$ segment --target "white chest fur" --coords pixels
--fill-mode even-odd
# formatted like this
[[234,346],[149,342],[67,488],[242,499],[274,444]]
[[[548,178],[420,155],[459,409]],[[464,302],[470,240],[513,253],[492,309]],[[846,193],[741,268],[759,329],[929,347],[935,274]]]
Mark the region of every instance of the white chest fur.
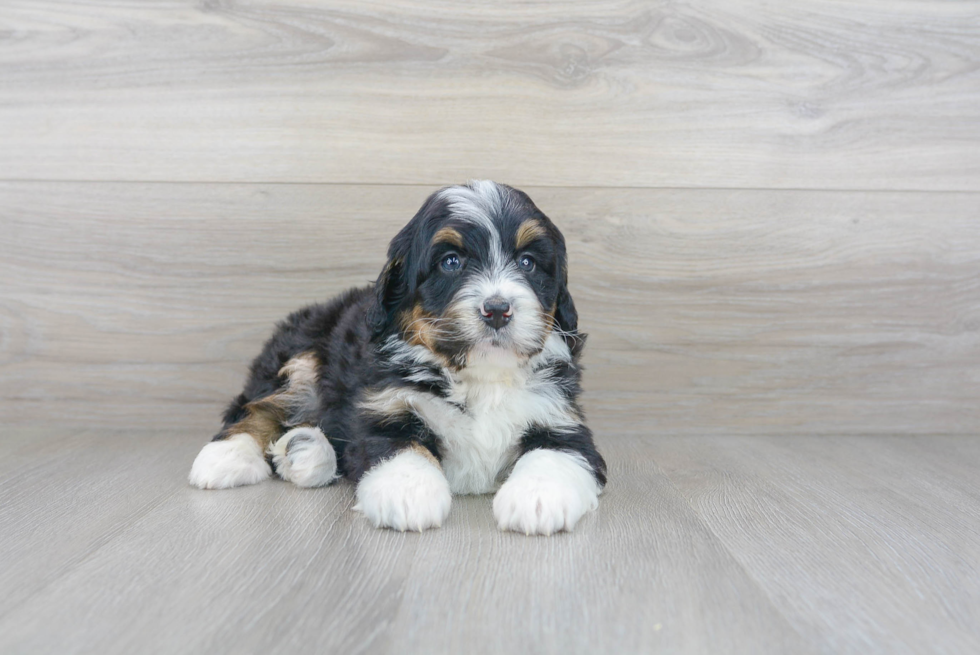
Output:
[[481,365],[470,366],[453,376],[448,399],[432,397],[417,412],[439,438],[443,456],[442,465],[453,492],[459,494],[476,494],[494,491],[503,481],[504,475],[518,458],[520,440],[529,426],[562,427],[575,424],[569,405],[552,380],[545,375],[524,367]]
[[535,393],[529,393],[526,379],[512,373],[489,377],[463,376],[454,383],[449,401],[436,402],[444,407],[439,412],[427,412],[424,418],[440,439],[443,457],[442,464],[453,493],[476,494],[494,491],[503,480],[497,479],[516,461],[519,441],[541,402]]
[[512,359],[494,354],[477,359],[457,373],[444,373],[451,385],[446,398],[409,388],[390,388],[374,394],[361,406],[388,414],[402,407],[419,416],[439,439],[443,469],[454,494],[475,494],[492,492],[500,486],[506,473],[517,459],[521,437],[530,426],[562,429],[577,423],[569,402],[543,365],[552,360],[568,360],[570,356],[564,342],[553,336],[542,353],[531,360],[520,363]]

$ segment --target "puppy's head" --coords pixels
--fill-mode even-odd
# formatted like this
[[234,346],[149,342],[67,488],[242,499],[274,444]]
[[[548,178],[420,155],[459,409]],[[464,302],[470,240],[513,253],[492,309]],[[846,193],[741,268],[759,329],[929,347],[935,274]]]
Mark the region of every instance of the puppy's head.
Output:
[[377,304],[372,318],[376,336],[397,334],[410,345],[422,345],[457,368],[481,359],[524,360],[541,351],[553,330],[561,335],[575,355],[580,345],[575,307],[567,288],[567,258],[563,235],[522,191],[488,181],[475,181],[463,186],[447,187],[433,194],[390,244],[387,263],[376,284]]

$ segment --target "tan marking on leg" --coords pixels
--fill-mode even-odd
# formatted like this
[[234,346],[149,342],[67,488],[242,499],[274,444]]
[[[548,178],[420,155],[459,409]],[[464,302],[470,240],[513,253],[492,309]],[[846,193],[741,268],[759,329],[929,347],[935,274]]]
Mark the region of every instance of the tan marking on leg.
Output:
[[247,415],[242,419],[225,430],[226,437],[243,432],[252,436],[259,444],[263,451],[275,440],[281,435],[283,422],[285,418],[285,411],[275,404],[275,395],[246,404],[245,408]]
[[418,443],[413,443],[408,448],[408,449],[416,452],[424,457],[441,470],[443,470],[441,464],[428,448]]
[[370,390],[365,393],[359,407],[364,410],[369,411],[377,415],[384,424],[390,423],[412,411],[413,407],[411,400],[412,394],[419,393],[411,389],[390,387],[378,390]]
[[288,378],[288,382],[291,387],[299,385],[311,385],[317,380],[320,363],[313,352],[306,352],[293,357],[287,361],[285,365],[279,370],[279,376],[286,375]]
[[519,227],[516,233],[516,249],[520,250],[535,240],[545,236],[546,232],[543,226],[535,219],[527,219]]
[[284,433],[285,429],[313,421],[319,402],[317,387],[319,367],[319,361],[313,353],[307,352],[291,358],[280,370],[278,374],[288,376],[285,385],[278,393],[245,404],[246,416],[224,431],[227,436],[240,432],[246,432],[254,437],[264,450]]
[[315,354],[311,352],[306,352],[291,358],[280,370],[278,374],[287,376],[287,386],[278,393],[278,402],[287,412],[286,422],[289,427],[295,427],[305,422],[315,421],[319,406],[319,398],[318,387],[320,363]]
[[436,232],[432,239],[431,243],[434,245],[438,243],[448,243],[461,248],[463,245],[463,241],[462,236],[459,231],[451,227],[443,227]]

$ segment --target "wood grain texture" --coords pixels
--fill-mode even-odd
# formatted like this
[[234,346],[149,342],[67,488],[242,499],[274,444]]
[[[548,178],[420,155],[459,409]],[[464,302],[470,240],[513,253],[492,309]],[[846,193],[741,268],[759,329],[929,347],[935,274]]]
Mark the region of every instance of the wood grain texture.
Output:
[[[778,5],[750,0],[533,2],[250,0],[7,0],[0,7],[0,447],[0,653],[141,653],[586,653],[607,652],[916,654],[980,652],[980,437],[980,2],[802,0]],[[354,512],[348,484],[310,491],[275,482],[229,492],[201,492],[185,485],[189,466],[273,325],[290,310],[376,278],[389,240],[435,187],[472,178],[493,178],[525,188],[566,233],[571,257],[571,284],[588,342],[585,405],[611,478],[599,508],[570,535],[531,539],[496,531],[488,497],[457,498],[445,528],[418,536],[374,530]]]
[[[586,406],[597,427],[639,434],[973,433],[980,424],[980,234],[976,194],[767,191],[527,189],[566,234],[571,258],[571,285],[590,344],[586,351]],[[0,188],[0,334],[0,412],[5,423],[104,426],[146,425],[194,430],[203,436],[216,428],[219,410],[238,390],[249,362],[277,321],[296,308],[373,279],[382,268],[386,243],[417,208],[432,188],[383,186],[1,183]]]
[[[169,471],[170,463],[188,464],[198,444],[194,439],[147,435],[149,449],[167,443],[172,450],[158,457],[168,465],[143,468],[145,475],[173,488],[171,497],[152,512],[121,523],[108,543],[0,617],[0,650],[18,652],[59,651],[142,652],[149,643],[156,652],[460,652],[594,652],[601,647],[630,653],[654,645],[685,652],[801,652],[812,651],[699,522],[636,442],[616,441],[606,447],[615,481],[602,499],[604,512],[585,518],[575,534],[540,540],[496,531],[486,496],[459,499],[444,529],[420,535],[375,530],[349,509],[353,497],[347,484],[311,492],[275,482],[227,493],[207,493],[187,487]],[[45,472],[56,479],[74,475],[69,464],[52,462]],[[108,472],[127,467],[120,451],[105,458]],[[653,514],[662,518],[642,533],[634,525]],[[30,529],[16,532],[25,549],[35,542]],[[120,506],[134,502],[126,493],[104,499]],[[101,444],[89,443],[94,452],[104,452]]]
[[0,434],[5,456],[0,467],[0,563],[0,616],[20,607],[26,599],[44,589],[115,538],[128,524],[147,513],[175,492],[175,483],[186,478],[185,455],[167,439],[154,437],[146,430],[108,435],[104,431],[54,430],[39,428],[13,431],[6,425]]
[[536,539],[496,531],[487,496],[457,498],[445,527],[421,535],[375,530],[353,511],[350,485],[306,491],[278,481],[230,491],[209,492],[188,488],[183,480],[200,440],[184,435],[136,430],[75,434],[68,452],[53,433],[37,428],[5,432],[12,441],[46,445],[28,472],[0,489],[0,575],[5,592],[0,611],[0,652],[132,652],[573,653],[611,652],[758,653],[970,653],[980,647],[978,570],[980,501],[973,481],[980,461],[980,438],[890,437],[601,438],[612,474],[599,508],[571,534]]
[[974,2],[804,0],[776,7],[753,0],[685,4],[637,1],[459,3],[280,0],[262,3],[215,0],[130,3],[11,0],[0,9],[0,179],[23,179],[390,183],[442,184],[472,177],[541,185],[980,190],[980,4]]
[[[603,510],[585,519],[589,522],[559,540],[530,540],[520,535],[482,532],[494,523],[488,495],[465,503],[473,531],[469,540],[446,531],[445,540],[417,553],[392,630],[410,651],[423,653],[430,650],[433,636],[447,633],[447,626],[466,625],[465,630],[449,631],[450,642],[436,651],[466,652],[476,644],[487,652],[506,653],[528,650],[553,653],[646,652],[718,653],[723,652],[818,652],[785,628],[779,608],[760,592],[697,520],[655,463],[645,442],[637,439],[605,439],[598,443],[611,466],[610,481],[600,500]],[[467,554],[446,559],[445,551],[459,548]],[[711,608],[737,608],[717,615]]]
[[[650,445],[658,463],[711,529],[798,630],[810,640],[824,640],[825,653],[970,653],[980,648],[980,538],[975,473],[980,462],[980,438],[916,439],[896,436],[887,438],[691,438],[655,439]],[[930,628],[945,625],[941,640]]]

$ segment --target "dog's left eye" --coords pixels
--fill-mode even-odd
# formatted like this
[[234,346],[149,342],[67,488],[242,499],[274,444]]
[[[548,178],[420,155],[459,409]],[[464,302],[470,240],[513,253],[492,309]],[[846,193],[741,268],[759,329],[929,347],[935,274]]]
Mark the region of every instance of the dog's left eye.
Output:
[[461,262],[459,256],[456,254],[450,254],[443,258],[441,265],[442,269],[446,271],[455,271],[461,268]]
[[535,260],[528,255],[523,255],[518,261],[520,269],[526,272],[530,272],[534,270],[535,266]]

